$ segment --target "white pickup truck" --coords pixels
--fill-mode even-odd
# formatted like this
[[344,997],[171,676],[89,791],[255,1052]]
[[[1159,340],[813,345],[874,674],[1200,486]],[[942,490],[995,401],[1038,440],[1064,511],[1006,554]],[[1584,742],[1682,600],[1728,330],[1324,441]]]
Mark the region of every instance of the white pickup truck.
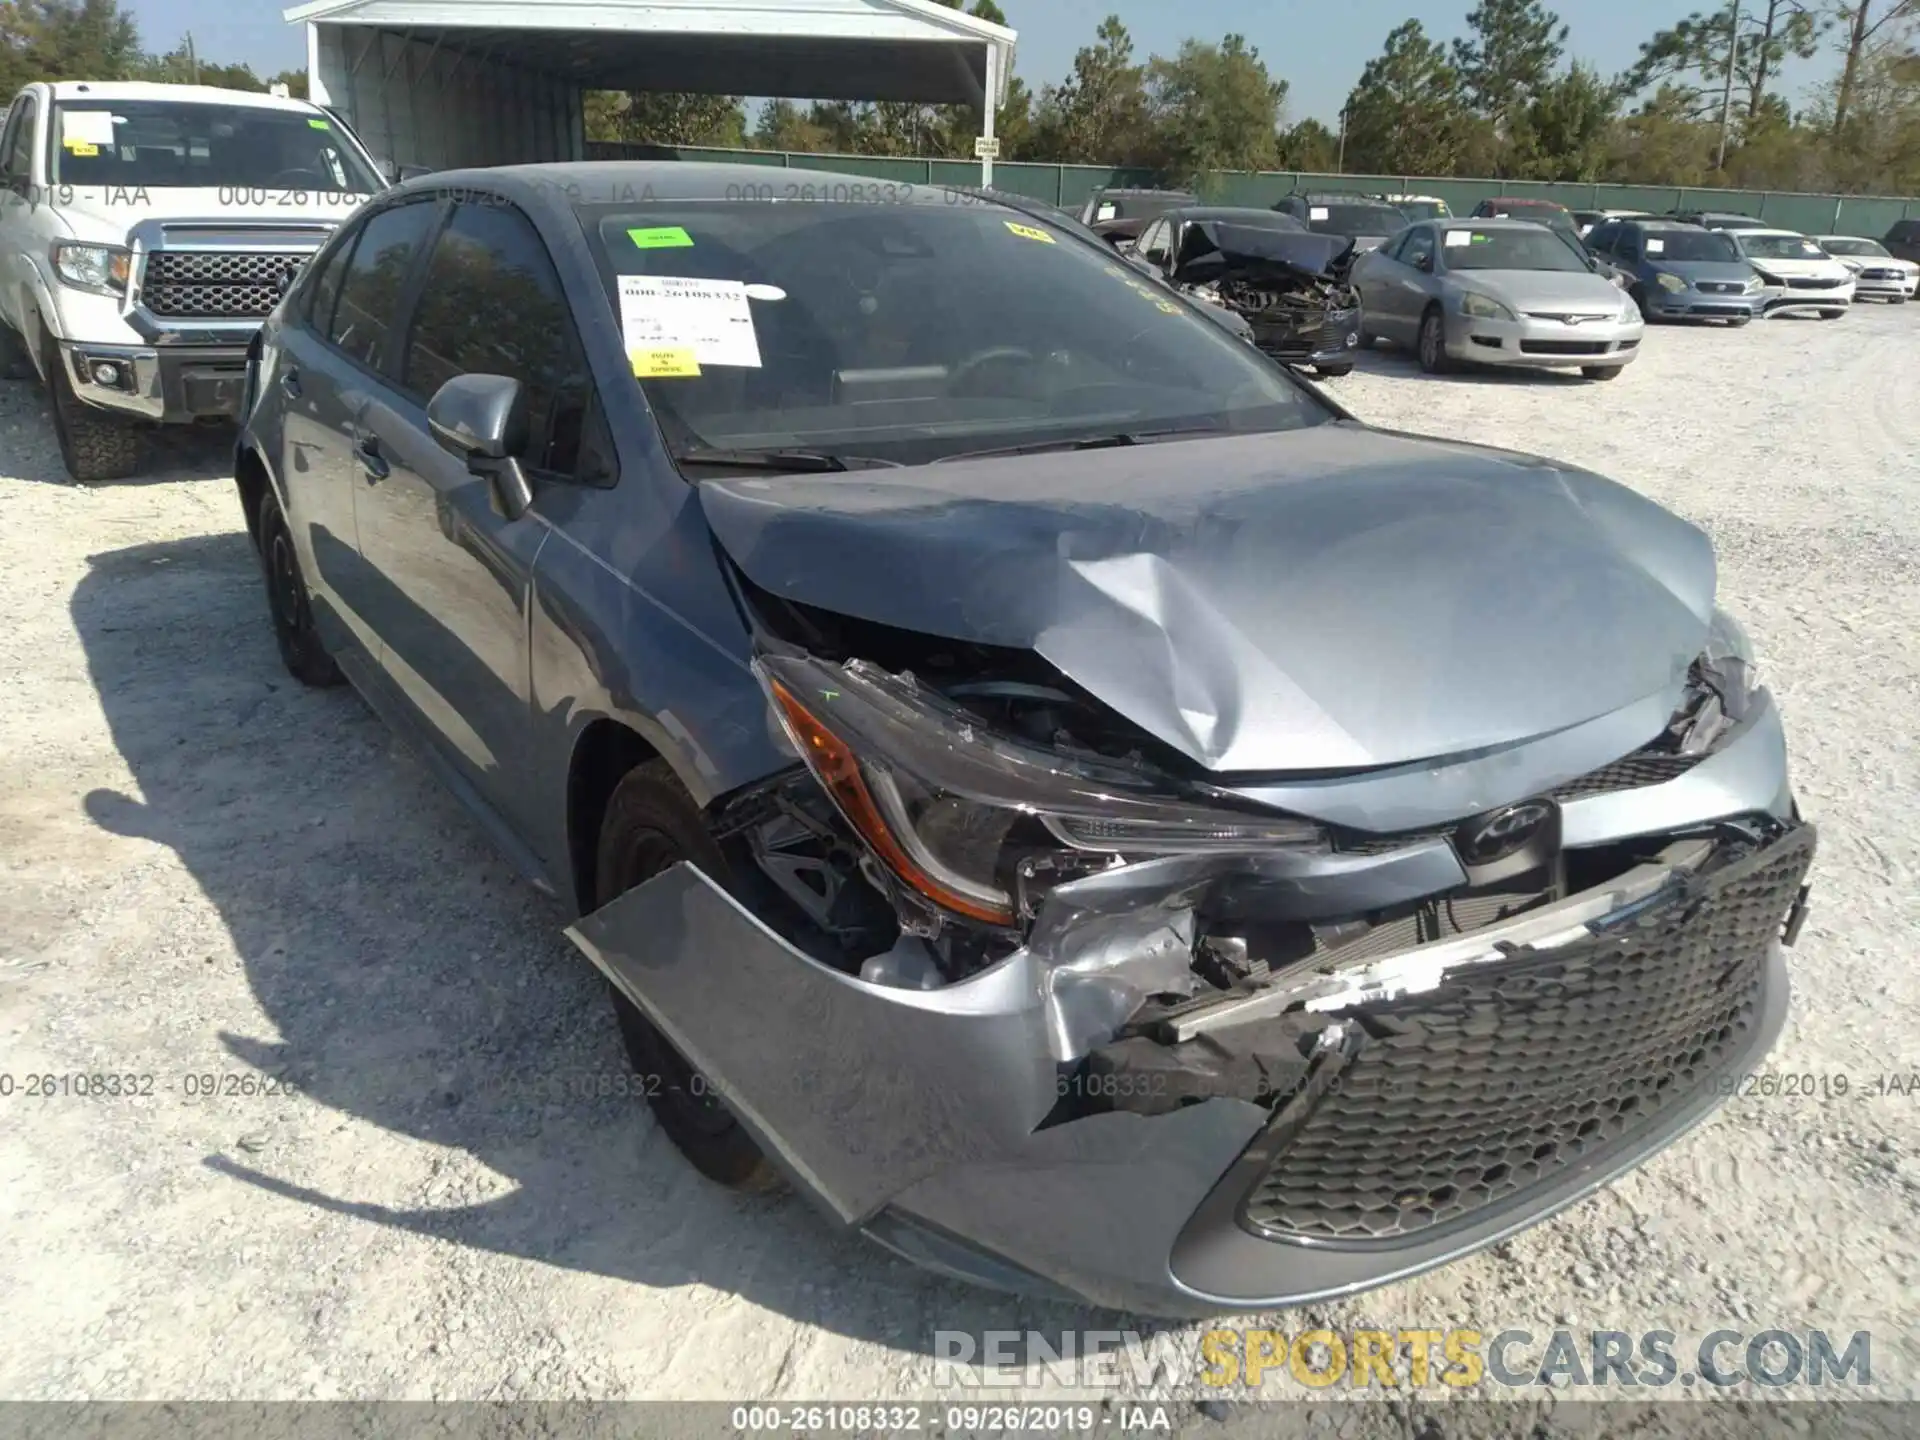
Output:
[[247,345],[299,266],[358,205],[388,184],[378,165],[335,115],[302,100],[198,86],[72,81],[28,84],[11,102],[0,139],[0,364],[9,378],[39,377],[48,387],[63,460],[74,480],[114,479],[138,472],[152,425],[231,419],[242,397]]

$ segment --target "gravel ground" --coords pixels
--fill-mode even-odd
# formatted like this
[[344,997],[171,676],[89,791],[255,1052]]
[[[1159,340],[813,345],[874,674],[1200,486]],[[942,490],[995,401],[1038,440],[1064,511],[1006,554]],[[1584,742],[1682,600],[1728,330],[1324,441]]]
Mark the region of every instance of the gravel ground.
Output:
[[[181,437],[152,481],[94,488],[65,485],[39,390],[0,384],[0,567],[10,604],[0,634],[0,1070],[17,1078],[0,1105],[0,1398],[846,1398],[930,1395],[935,1330],[1167,1328],[980,1293],[924,1275],[830,1229],[797,1201],[730,1198],[695,1177],[635,1104],[617,1097],[547,1101],[528,1082],[623,1068],[608,1005],[549,903],[516,881],[461,812],[349,692],[305,692],[280,670],[217,435]],[[1785,710],[1802,807],[1824,827],[1811,920],[1792,958],[1797,997],[1775,1068],[1852,1082],[1848,1097],[1739,1098],[1649,1166],[1510,1244],[1409,1283],[1265,1323],[1278,1327],[1673,1330],[1872,1330],[1874,1395],[1914,1396],[1920,1253],[1920,1098],[1863,1094],[1875,1076],[1918,1072],[1920,775],[1920,468],[1914,309],[1864,310],[1837,324],[1777,320],[1740,331],[1659,329],[1617,384],[1558,377],[1425,378],[1403,357],[1377,352],[1333,392],[1368,421],[1551,454],[1617,476],[1707,527],[1720,547],[1724,601],[1746,618]],[[150,1076],[151,1093],[129,1098],[25,1097],[31,1073]],[[1412,1433],[1403,1411],[1343,1411],[1340,1433]],[[1151,1387],[1166,1398],[1214,1396],[1189,1374]],[[247,1093],[272,1076],[294,1093]]]

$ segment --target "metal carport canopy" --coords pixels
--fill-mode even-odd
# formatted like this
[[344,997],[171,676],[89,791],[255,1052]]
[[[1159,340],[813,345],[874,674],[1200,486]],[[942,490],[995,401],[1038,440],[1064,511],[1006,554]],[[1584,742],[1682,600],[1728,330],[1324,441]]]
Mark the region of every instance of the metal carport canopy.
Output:
[[[1011,72],[1016,32],[927,0],[521,0],[315,0],[284,11],[285,20],[306,26],[310,93],[316,102],[339,107],[378,149],[378,133],[367,134],[362,74],[371,64],[388,87],[404,64],[405,103],[418,109],[412,90],[429,78],[450,86],[459,83],[462,60],[498,67],[568,90],[633,90],[832,100],[883,100],[980,106],[988,137]],[[570,125],[579,146],[577,97],[562,117],[542,116],[556,129]],[[379,98],[395,148],[399,131],[391,89]],[[522,154],[510,158],[572,158],[571,154]],[[539,84],[514,91],[532,101]]]

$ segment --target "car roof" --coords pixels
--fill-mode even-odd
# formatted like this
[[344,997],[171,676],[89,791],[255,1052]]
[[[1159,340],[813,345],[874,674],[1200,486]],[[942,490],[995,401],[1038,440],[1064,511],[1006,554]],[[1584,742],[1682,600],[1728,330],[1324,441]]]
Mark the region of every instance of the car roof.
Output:
[[955,204],[962,195],[972,202],[1001,205],[999,200],[982,197],[978,188],[919,183],[908,187],[862,175],[822,170],[769,171],[768,167],[748,164],[657,160],[586,160],[435,171],[403,182],[385,194],[396,195],[434,189],[521,189],[554,195],[572,204],[643,204],[652,201],[708,201],[799,191],[814,187],[825,201],[844,195],[858,202],[880,192],[899,204]]
[[49,85],[54,102],[147,100],[221,104],[270,109],[290,109],[318,112],[318,107],[304,100],[212,86],[118,81],[57,81]]
[[1786,229],[1774,228],[1765,228],[1761,229],[1749,229],[1739,232],[1744,235],[1754,237],[1769,237],[1810,238],[1803,233]]
[[1876,237],[1843,233],[1829,233],[1809,236],[1817,241],[1842,240],[1868,242],[1877,244],[1881,241]]
[[1389,203],[1376,194],[1360,192],[1306,192],[1294,191],[1284,198],[1303,200],[1312,203],[1363,203],[1380,205]]
[[1478,203],[1487,204],[1518,206],[1538,206],[1559,209],[1568,209],[1562,202],[1533,197],[1512,197],[1497,196],[1484,199]]
[[1493,230],[1520,229],[1535,231],[1552,229],[1534,221],[1510,217],[1500,217],[1456,216],[1452,217],[1434,217],[1414,222],[1418,226],[1430,228],[1451,228]]
[[1193,192],[1185,190],[1126,186],[1110,186],[1100,188],[1093,193],[1097,195],[1126,196],[1167,196],[1199,198]]

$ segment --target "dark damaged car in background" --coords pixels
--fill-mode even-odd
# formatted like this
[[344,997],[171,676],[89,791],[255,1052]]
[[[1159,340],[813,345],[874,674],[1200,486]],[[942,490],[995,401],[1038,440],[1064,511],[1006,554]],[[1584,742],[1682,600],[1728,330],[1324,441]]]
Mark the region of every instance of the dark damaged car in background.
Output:
[[1286,363],[1312,366],[1320,376],[1331,378],[1348,375],[1354,367],[1362,327],[1359,297],[1349,278],[1357,248],[1350,237],[1312,233],[1292,216],[1261,209],[1196,206],[1172,210],[1147,224],[1129,257],[1165,284],[1246,322],[1249,338],[1263,352]]
[[283,659],[307,683],[350,681],[427,759],[518,864],[577,917],[568,932],[609,980],[619,1024],[660,1126],[707,1177],[740,1188],[792,1183],[836,1222],[939,1272],[1010,1289],[1171,1316],[1282,1305],[1392,1281],[1488,1245],[1585,1195],[1697,1123],[1780,1031],[1814,839],[1790,792],[1780,716],[1738,622],[1715,607],[1715,562],[1704,534],[1618,483],[1555,461],[1370,428],[1078,232],[979,196],[829,176],[831,201],[743,203],[758,171],[678,163],[504,168],[406,182],[360,211],[308,265],[255,346],[236,476]]

